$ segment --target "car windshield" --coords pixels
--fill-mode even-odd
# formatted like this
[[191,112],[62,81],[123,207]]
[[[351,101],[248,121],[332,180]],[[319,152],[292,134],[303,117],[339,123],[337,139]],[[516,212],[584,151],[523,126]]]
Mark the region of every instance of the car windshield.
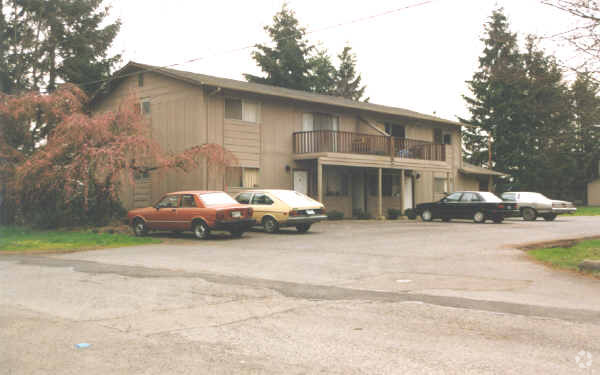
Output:
[[227,194],[223,192],[216,192],[214,193],[201,194],[200,197],[205,205],[206,206],[212,206],[228,204],[239,204],[232,197]]
[[502,199],[501,199],[494,194],[490,192],[478,192],[479,195],[487,202],[497,203],[502,202]]
[[272,191],[271,194],[283,202],[292,207],[300,207],[320,205],[318,202],[305,195],[295,191],[280,190],[278,191]]

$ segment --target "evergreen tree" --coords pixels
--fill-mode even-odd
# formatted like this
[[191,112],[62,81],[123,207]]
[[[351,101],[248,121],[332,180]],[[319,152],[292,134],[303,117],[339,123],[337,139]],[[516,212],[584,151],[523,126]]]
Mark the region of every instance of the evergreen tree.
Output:
[[361,80],[361,75],[356,73],[356,55],[351,52],[351,47],[346,46],[338,56],[340,61],[340,65],[335,74],[335,78],[333,94],[334,95],[354,100],[359,100],[363,97],[366,86],[360,86]]
[[306,31],[299,24],[294,11],[287,8],[285,2],[281,9],[273,18],[273,25],[264,27],[275,44],[273,48],[262,44],[256,45],[257,51],[253,52],[252,57],[267,77],[260,77],[248,74],[243,75],[248,81],[307,91],[311,91],[315,81],[311,78],[311,71],[314,67],[315,61],[310,56],[315,47],[309,44],[305,37]]
[[330,95],[334,94],[333,89],[335,86],[336,73],[337,73],[336,69],[333,65],[330,58],[327,54],[327,50],[318,50],[316,55],[310,59],[312,67],[309,73],[312,82],[310,90],[317,93]]
[[485,26],[484,49],[483,54],[479,59],[479,69],[467,83],[474,97],[463,96],[471,113],[471,119],[461,119],[466,125],[463,135],[464,144],[467,151],[466,160],[477,165],[484,165],[488,163],[488,137],[492,139],[492,164],[498,170],[509,173],[514,176],[523,172],[523,167],[531,151],[524,139],[529,138],[522,112],[518,109],[525,96],[526,74],[518,48],[516,34],[510,32],[507,20],[501,9],[495,11]]
[[[109,9],[101,6],[103,0],[55,0],[51,1],[39,0],[17,0],[5,2],[0,1],[0,51],[0,90],[9,93],[16,93],[28,90],[37,90],[54,91],[60,82],[82,83],[101,80],[108,77],[113,66],[120,61],[120,55],[108,56],[107,51],[120,29],[120,21],[104,25]],[[89,93],[93,92],[100,86],[99,82],[81,87]]]

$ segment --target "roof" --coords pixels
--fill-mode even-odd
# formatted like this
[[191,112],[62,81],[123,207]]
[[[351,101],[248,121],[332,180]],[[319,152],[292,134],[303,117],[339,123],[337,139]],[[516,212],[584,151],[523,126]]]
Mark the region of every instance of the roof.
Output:
[[504,177],[509,176],[508,174],[492,170],[492,169],[477,166],[469,163],[463,162],[463,164],[461,168],[459,168],[459,171],[464,174],[487,175],[493,175],[501,177]]
[[378,113],[428,121],[443,124],[457,126],[465,126],[465,124],[400,108],[375,104],[352,100],[340,97],[319,94],[269,85],[248,82],[206,75],[139,63],[131,61],[118,71],[113,74],[113,81],[128,75],[129,70],[137,72],[141,70],[160,74],[196,85],[216,87],[221,88],[301,101],[335,106]]

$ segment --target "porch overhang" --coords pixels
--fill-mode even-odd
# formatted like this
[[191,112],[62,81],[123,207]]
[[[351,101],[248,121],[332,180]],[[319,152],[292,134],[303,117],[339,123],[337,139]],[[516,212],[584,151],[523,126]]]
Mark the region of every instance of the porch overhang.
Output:
[[303,160],[317,160],[319,164],[326,165],[346,166],[351,167],[377,168],[407,170],[414,170],[444,172],[451,172],[451,168],[448,162],[393,157],[393,159],[389,156],[353,154],[343,153],[332,153],[324,152],[322,153],[312,153],[298,154],[294,155],[294,159],[298,161]]
[[483,176],[494,176],[502,178],[508,177],[511,175],[497,171],[487,168],[481,167],[468,163],[464,163],[460,169],[459,167],[459,172],[466,175]]

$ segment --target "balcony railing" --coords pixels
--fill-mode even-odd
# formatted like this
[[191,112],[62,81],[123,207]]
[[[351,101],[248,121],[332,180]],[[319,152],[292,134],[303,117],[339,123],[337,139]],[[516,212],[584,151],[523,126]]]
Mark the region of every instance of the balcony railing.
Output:
[[313,153],[332,152],[373,155],[392,156],[400,158],[407,158],[437,161],[445,161],[445,145],[410,139],[340,131],[326,130],[317,130],[315,131],[306,131],[294,133],[294,153],[298,154]]

